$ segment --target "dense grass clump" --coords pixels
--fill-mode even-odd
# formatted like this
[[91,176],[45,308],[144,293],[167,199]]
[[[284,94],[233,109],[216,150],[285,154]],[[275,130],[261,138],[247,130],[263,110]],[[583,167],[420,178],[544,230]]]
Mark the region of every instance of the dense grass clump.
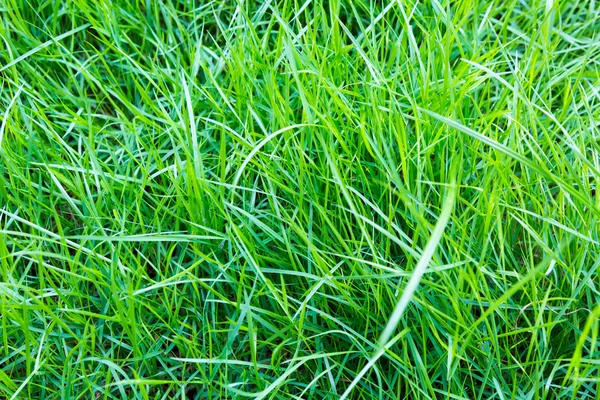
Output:
[[599,399],[600,374],[599,309],[600,199],[596,189],[600,173],[600,10],[596,1],[416,1],[272,1],[90,0],[49,1],[1,0],[0,11],[0,399],[224,399],[228,398],[471,399]]

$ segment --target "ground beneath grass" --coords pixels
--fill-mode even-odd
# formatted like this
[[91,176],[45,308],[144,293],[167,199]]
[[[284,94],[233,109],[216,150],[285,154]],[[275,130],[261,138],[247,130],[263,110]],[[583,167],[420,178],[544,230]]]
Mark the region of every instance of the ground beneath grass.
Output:
[[0,0],[0,398],[7,399],[559,399],[599,399],[600,371],[599,318],[600,198],[596,191],[600,173],[600,5],[595,1],[449,1],[293,1],[68,0],[64,1]]

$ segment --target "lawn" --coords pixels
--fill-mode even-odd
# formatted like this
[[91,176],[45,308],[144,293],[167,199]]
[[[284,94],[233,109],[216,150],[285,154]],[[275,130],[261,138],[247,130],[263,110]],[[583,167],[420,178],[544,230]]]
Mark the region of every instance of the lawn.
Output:
[[600,177],[600,3],[594,0],[391,0],[265,0],[205,1],[195,0],[0,0],[0,399],[600,399],[600,195],[595,191]]

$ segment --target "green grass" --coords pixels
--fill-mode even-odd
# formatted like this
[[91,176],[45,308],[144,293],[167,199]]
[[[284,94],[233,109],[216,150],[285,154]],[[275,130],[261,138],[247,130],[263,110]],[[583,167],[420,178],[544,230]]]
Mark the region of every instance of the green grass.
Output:
[[600,175],[600,5],[596,0],[401,1],[271,1],[89,0],[48,1],[0,0],[0,398],[5,399],[300,399],[600,399],[600,224],[600,195],[595,191]]

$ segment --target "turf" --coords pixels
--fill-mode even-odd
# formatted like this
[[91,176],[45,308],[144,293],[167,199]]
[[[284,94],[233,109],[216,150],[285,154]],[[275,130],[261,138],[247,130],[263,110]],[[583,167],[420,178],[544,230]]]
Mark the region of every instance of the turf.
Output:
[[0,0],[0,398],[15,399],[309,399],[599,399],[600,199],[596,189],[600,173],[600,6],[595,0],[401,1],[165,1],[85,0],[53,1]]

